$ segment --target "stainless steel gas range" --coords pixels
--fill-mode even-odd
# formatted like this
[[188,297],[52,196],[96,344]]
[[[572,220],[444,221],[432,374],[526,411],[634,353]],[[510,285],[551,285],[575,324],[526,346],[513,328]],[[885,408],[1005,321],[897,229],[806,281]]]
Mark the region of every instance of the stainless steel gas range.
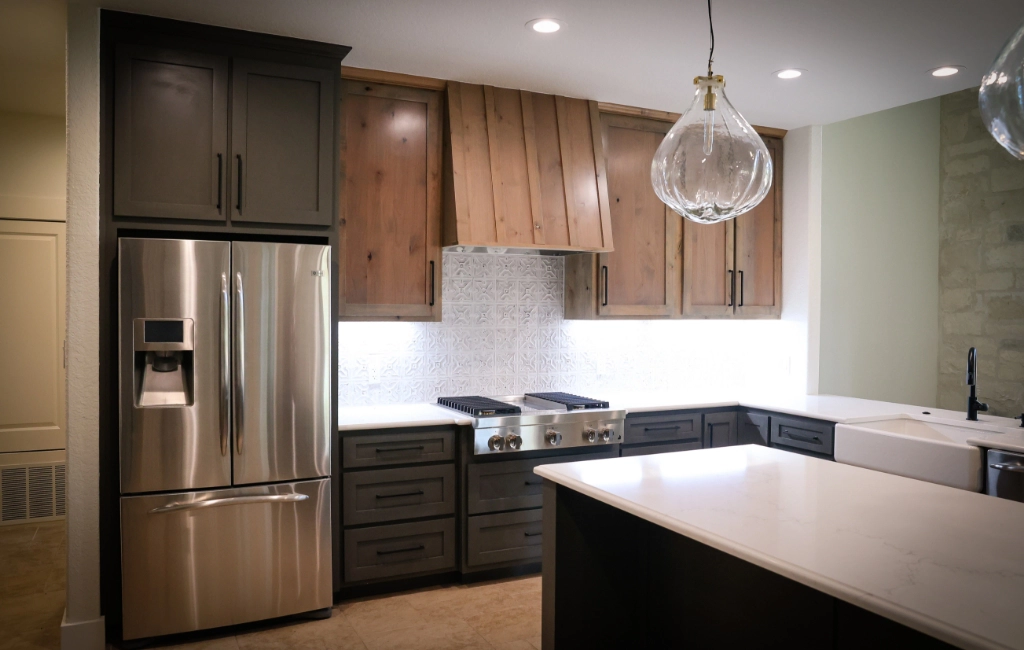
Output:
[[553,451],[564,449],[622,443],[625,411],[609,408],[609,403],[566,393],[546,393],[529,393],[517,396],[489,397],[473,396],[437,398],[440,405],[472,415],[474,434],[474,455],[534,451]]

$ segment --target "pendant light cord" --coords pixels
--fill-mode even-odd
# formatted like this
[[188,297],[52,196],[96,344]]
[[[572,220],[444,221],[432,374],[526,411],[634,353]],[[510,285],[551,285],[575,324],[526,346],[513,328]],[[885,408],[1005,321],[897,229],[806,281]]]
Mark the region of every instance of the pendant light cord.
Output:
[[708,10],[709,22],[710,38],[711,42],[708,65],[708,77],[712,77],[712,67],[715,42],[712,18],[711,9],[711,0],[708,0]]

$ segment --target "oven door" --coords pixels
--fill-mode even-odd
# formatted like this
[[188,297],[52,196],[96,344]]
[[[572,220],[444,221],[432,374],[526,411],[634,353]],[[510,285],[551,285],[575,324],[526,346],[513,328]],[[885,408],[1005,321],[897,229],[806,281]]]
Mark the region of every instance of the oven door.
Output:
[[125,497],[121,499],[123,612],[123,637],[133,639],[225,626],[325,608],[332,605],[329,479],[211,491]]

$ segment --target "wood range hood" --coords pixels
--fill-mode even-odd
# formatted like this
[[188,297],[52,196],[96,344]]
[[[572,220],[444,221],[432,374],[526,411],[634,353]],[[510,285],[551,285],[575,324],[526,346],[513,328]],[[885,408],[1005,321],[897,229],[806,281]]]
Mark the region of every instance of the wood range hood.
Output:
[[444,132],[444,245],[469,251],[565,253],[606,252],[613,250],[605,161],[597,102],[536,93],[449,81],[447,85],[447,110]]

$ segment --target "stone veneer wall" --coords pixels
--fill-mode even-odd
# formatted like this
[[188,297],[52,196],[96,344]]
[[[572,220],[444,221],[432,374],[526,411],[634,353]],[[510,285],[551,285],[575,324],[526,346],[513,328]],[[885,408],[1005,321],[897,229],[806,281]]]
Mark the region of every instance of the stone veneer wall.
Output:
[[968,347],[979,348],[979,395],[996,415],[1017,416],[1024,410],[1024,162],[1018,161],[997,145],[981,123],[977,89],[970,89],[941,97],[940,306],[939,407],[964,410],[967,392],[964,380]]
[[551,256],[443,253],[442,323],[339,323],[339,404],[347,406],[428,402],[445,395],[505,395],[544,390],[573,391],[600,398],[610,393],[681,390],[700,395],[715,391],[738,396],[743,390],[802,390],[804,375],[799,368],[802,340],[799,327],[792,322],[773,320],[745,321],[628,321],[588,322],[563,320],[563,258]]

